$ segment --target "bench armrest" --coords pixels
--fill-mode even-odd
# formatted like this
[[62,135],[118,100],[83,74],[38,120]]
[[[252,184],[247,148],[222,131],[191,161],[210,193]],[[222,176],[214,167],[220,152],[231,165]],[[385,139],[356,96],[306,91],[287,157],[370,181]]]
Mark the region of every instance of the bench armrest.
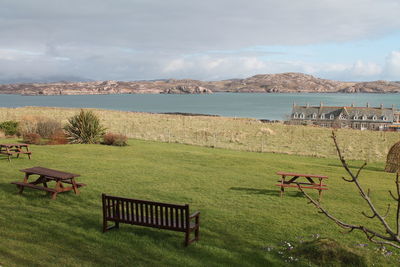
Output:
[[201,212],[197,211],[195,212],[189,216],[189,219],[198,218],[200,214],[200,213]]

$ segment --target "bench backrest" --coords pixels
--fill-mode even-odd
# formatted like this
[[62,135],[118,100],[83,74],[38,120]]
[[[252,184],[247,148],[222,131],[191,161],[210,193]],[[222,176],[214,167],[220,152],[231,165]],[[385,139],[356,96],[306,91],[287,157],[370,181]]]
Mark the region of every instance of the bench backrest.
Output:
[[147,226],[165,229],[169,229],[179,231],[185,231],[189,226],[189,205],[179,205],[134,199],[106,195],[102,193],[103,213],[105,219],[124,223]]

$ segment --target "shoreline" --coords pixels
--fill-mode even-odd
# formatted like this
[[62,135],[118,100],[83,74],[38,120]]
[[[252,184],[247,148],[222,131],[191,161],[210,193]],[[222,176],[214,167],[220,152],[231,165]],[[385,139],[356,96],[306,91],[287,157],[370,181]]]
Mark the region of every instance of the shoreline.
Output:
[[271,92],[249,91],[240,91],[242,92],[234,91],[216,91],[211,93],[154,93],[148,92],[114,93],[93,93],[87,94],[83,93],[69,94],[28,94],[12,93],[8,93],[0,92],[0,96],[3,95],[25,96],[27,97],[32,96],[36,96],[40,97],[45,96],[105,96],[109,95],[113,96],[120,95],[175,95],[173,96],[182,95],[204,95],[223,94],[227,93],[234,94],[262,94],[273,95],[278,94],[276,95],[291,94],[295,95],[298,94],[324,94],[328,95],[335,94],[356,95],[361,94],[367,94],[386,95],[391,94],[396,95],[400,95],[400,92],[339,92],[341,91],[331,92],[300,91],[294,92],[290,91],[278,92]]

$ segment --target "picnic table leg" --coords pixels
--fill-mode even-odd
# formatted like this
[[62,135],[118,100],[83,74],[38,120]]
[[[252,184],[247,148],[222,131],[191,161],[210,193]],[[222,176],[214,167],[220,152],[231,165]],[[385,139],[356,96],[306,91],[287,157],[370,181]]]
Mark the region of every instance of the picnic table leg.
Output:
[[[44,178],[43,181],[43,186],[46,188],[48,188],[47,181],[48,180]],[[47,192],[48,195],[50,192]]]
[[78,187],[76,183],[74,178],[71,178],[71,181],[73,189],[75,193],[75,194],[79,195],[80,193],[78,189]]
[[7,157],[8,155],[8,161],[11,162],[10,154],[11,156],[11,154],[8,147],[6,147]]
[[284,191],[284,187],[283,187],[285,180],[285,175],[282,175],[281,184],[280,196],[283,197]]
[[322,178],[319,178],[319,188],[321,189],[318,189],[319,193],[319,197],[318,201],[320,202],[322,197],[322,188],[321,190],[322,186]]
[[28,158],[31,159],[31,153],[29,153],[29,148],[30,147],[26,146],[26,151],[28,152],[27,155],[28,153]]
[[57,180],[55,188],[56,190],[56,192],[51,193],[51,199],[54,200],[56,199],[58,192],[62,192],[62,189],[61,180]]
[[23,147],[19,146],[14,147],[17,149],[15,149],[17,153],[17,158],[19,158],[20,154],[20,153],[24,152],[22,150],[22,148]]
[[[24,180],[23,182],[26,183],[28,183],[29,174],[25,173]],[[16,186],[19,187],[19,194],[22,194],[24,190],[24,186]]]

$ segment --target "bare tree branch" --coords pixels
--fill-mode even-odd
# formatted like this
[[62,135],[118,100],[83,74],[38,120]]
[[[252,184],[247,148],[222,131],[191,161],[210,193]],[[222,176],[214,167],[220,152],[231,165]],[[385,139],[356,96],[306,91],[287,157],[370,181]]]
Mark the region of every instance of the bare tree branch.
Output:
[[389,192],[389,193],[391,196],[395,201],[399,201],[399,199],[397,199],[392,193],[390,189]]
[[342,177],[343,180],[347,182],[353,182],[353,180],[351,179],[347,179],[344,177]]
[[[357,187],[361,195],[366,201],[371,210],[376,216],[381,223],[385,229],[386,232],[393,237],[397,237],[398,238],[397,234],[393,231],[389,225],[385,220],[382,215],[378,212],[368,195],[361,186],[357,178],[359,178],[353,174],[345,160],[344,160],[339,146],[337,140],[336,136],[334,131],[332,131],[332,136],[337,151],[340,159],[344,168],[351,177],[352,178],[354,183]],[[364,167],[365,167],[366,163],[364,163],[359,169],[357,173],[359,174]]]
[[348,229],[347,233],[350,233],[354,230],[358,230],[364,232],[368,240],[371,242],[382,245],[388,245],[393,247],[400,248],[400,188],[399,173],[396,174],[396,188],[397,198],[390,190],[389,192],[392,198],[397,202],[396,225],[396,232],[394,232],[386,220],[386,218],[389,214],[391,205],[389,203],[385,214],[383,215],[377,210],[370,198],[370,188],[365,192],[358,179],[361,172],[367,164],[365,161],[362,166],[358,168],[357,172],[353,173],[346,161],[339,146],[335,132],[336,131],[332,131],[332,137],[339,159],[341,162],[343,167],[351,178],[349,179],[342,177],[343,181],[354,183],[358,190],[361,196],[366,202],[373,215],[368,215],[364,212],[361,212],[364,216],[370,219],[376,218],[384,230],[383,234],[363,225],[350,224],[342,221],[332,215],[322,206],[320,202],[316,201],[301,188],[300,184],[297,184],[299,190],[303,193],[310,203],[314,205],[319,211],[342,228]]
[[372,219],[377,216],[375,215],[377,214],[374,214],[370,216],[369,216],[364,212],[360,212],[366,217]]

